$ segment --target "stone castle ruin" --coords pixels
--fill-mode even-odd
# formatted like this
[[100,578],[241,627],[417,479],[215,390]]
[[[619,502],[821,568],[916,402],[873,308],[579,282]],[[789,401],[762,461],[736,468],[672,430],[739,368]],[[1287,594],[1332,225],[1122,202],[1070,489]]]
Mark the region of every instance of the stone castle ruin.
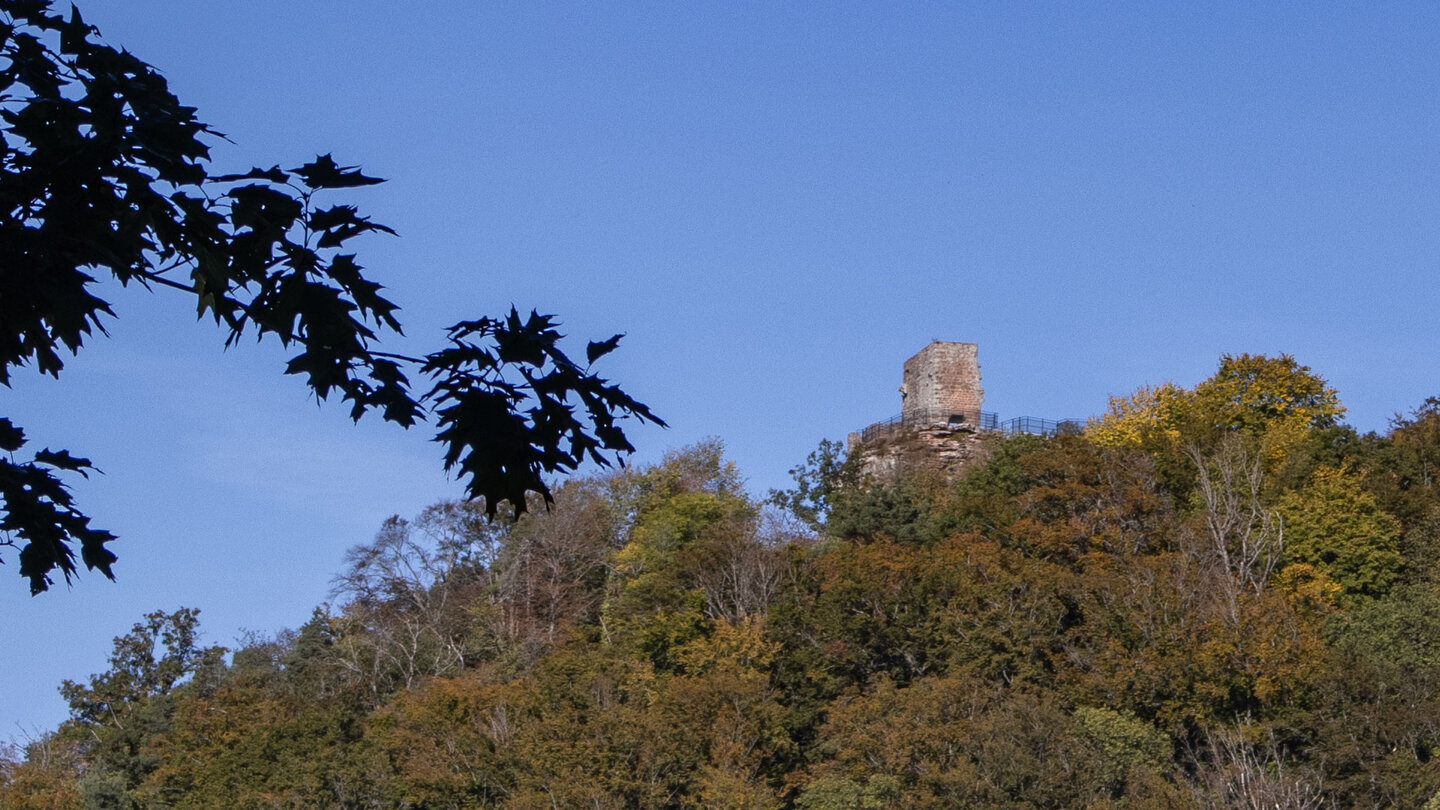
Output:
[[978,345],[971,343],[933,341],[904,363],[901,388],[902,406],[901,422],[907,427],[915,429],[942,424],[962,424],[979,425],[983,399],[978,358]]
[[1002,423],[996,413],[985,412],[977,344],[934,340],[905,362],[901,387],[902,413],[849,435],[847,445],[851,455],[859,459],[863,474],[886,477],[902,470],[930,469],[952,478],[989,457],[984,435],[1025,433],[1047,435],[1080,427],[1079,420],[1052,421],[1022,416]]

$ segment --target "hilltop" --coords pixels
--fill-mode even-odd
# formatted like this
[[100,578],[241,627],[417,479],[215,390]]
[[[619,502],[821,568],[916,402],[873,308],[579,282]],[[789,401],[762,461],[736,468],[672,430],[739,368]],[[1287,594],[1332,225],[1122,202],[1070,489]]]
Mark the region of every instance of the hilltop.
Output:
[[874,476],[839,442],[826,442],[794,471],[795,487],[757,502],[717,441],[675,451],[654,466],[574,479],[555,489],[556,504],[508,524],[487,522],[483,503],[440,503],[413,519],[394,518],[346,557],[332,598],[294,631],[254,638],[231,652],[200,643],[196,611],[151,614],[117,642],[110,671],[63,687],[73,717],[10,757],[0,772],[0,808],[114,806],[933,808],[952,807],[1071,808],[1433,807],[1440,779],[1440,399],[1427,400],[1379,435],[1348,428],[1338,392],[1294,358],[1236,355],[1192,389],[1162,384],[1112,401],[1103,417],[1054,434],[966,432],[980,452],[959,474],[914,467]]

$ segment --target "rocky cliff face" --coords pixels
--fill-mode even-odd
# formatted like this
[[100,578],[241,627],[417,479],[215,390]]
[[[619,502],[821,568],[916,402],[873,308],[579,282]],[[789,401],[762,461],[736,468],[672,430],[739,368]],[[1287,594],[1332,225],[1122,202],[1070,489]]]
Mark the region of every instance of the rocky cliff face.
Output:
[[968,426],[934,426],[928,428],[905,430],[868,442],[857,443],[850,448],[851,455],[858,459],[862,474],[882,480],[892,478],[901,473],[937,472],[952,480],[989,459],[990,450],[985,437]]

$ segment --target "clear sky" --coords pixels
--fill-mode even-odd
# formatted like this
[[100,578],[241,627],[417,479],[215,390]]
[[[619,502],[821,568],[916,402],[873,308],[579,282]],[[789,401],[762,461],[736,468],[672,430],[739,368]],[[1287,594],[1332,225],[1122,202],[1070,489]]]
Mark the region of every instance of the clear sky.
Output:
[[[219,170],[298,164],[327,151],[391,182],[343,195],[401,234],[359,242],[360,259],[402,304],[410,351],[434,349],[446,324],[514,306],[559,314],[576,348],[623,330],[629,337],[598,367],[673,425],[634,433],[641,463],[709,435],[722,438],[756,494],[778,486],[816,444],[899,412],[900,363],[932,339],[978,342],[988,409],[1008,416],[1083,417],[1103,412],[1109,395],[1168,380],[1189,386],[1211,374],[1222,352],[1289,353],[1333,383],[1362,432],[1440,392],[1440,284],[1440,6],[1432,3],[449,3],[111,0],[80,5],[105,36],[165,71],[175,92],[231,140],[213,152]],[[36,443],[90,457],[107,474],[75,486],[82,508],[120,538],[116,585],[94,575],[30,599],[12,550],[0,572],[0,740],[56,725],[66,714],[55,686],[103,670],[110,640],[150,610],[198,606],[208,642],[232,645],[243,629],[267,632],[302,623],[324,598],[345,548],[370,539],[382,520],[457,494],[426,431],[350,424],[342,406],[316,407],[276,346],[247,344],[227,352],[181,296],[116,289],[110,340],[95,340],[56,381],[20,372],[2,407]]]

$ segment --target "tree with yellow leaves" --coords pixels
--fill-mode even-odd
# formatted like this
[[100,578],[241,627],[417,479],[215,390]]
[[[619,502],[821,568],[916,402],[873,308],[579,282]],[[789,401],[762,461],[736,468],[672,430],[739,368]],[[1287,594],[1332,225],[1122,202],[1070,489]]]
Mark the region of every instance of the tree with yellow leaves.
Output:
[[1178,491],[1189,487],[1193,470],[1187,458],[1195,448],[1207,455],[1215,450],[1226,435],[1239,435],[1261,460],[1267,474],[1282,470],[1315,429],[1335,427],[1345,411],[1335,390],[1323,379],[1289,355],[1228,355],[1222,355],[1217,372],[1190,390],[1169,382],[1156,386],[1143,386],[1129,397],[1112,397],[1106,414],[1090,422],[1086,431],[1090,439],[1103,446],[1139,449],[1157,456],[1166,477]]

